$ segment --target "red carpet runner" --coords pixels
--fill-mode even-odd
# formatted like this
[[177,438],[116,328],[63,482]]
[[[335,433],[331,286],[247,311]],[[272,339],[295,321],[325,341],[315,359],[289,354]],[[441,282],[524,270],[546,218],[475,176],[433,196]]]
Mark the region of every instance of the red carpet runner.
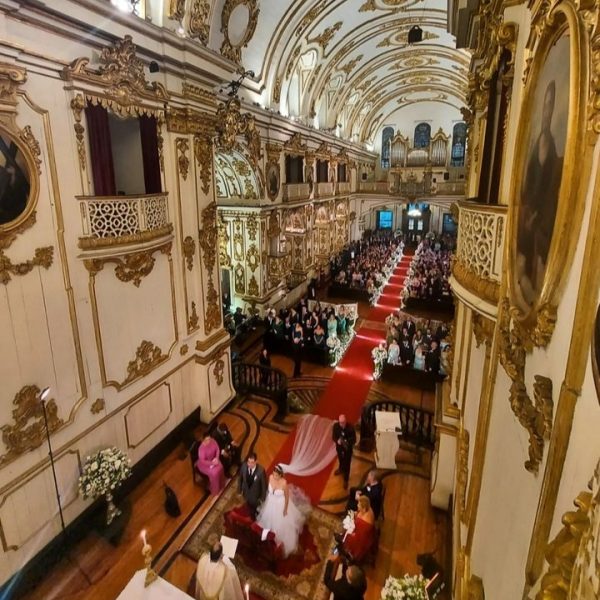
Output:
[[[370,350],[384,339],[384,332],[377,330],[361,327],[350,345],[315,407],[312,413],[331,419],[336,419],[342,412],[351,424],[357,422],[371,385],[373,368]],[[396,268],[388,283],[384,288],[376,306],[370,310],[367,319],[383,322],[388,315],[399,308],[403,284],[412,256],[404,256]],[[327,482],[331,475],[332,465],[330,465],[311,477],[301,477],[287,476],[288,481],[301,487],[310,498],[314,506],[318,503]],[[269,471],[278,463],[289,463],[295,438],[295,430],[288,437],[274,459]]]

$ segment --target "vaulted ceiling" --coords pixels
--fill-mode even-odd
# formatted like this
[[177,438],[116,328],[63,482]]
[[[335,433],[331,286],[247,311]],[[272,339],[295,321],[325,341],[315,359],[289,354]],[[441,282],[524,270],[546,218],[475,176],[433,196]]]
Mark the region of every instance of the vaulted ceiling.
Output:
[[[465,105],[470,55],[466,50],[456,50],[454,37],[447,32],[446,0],[218,0],[212,11],[209,46],[233,59],[246,69],[254,70],[257,93],[255,97],[262,105],[323,129],[337,129],[342,137],[365,142],[372,141],[377,129],[399,108],[421,102],[431,102],[459,109]],[[408,30],[418,24],[423,31],[423,41],[408,45]]]

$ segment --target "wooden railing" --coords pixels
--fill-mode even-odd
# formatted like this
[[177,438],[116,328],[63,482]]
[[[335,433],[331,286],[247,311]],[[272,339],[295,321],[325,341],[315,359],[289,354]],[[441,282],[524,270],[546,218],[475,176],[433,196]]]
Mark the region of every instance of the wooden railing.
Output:
[[433,449],[435,444],[435,431],[434,412],[418,407],[394,401],[380,401],[365,405],[361,414],[361,423],[360,450],[369,452],[373,449],[376,428],[375,417],[375,411],[383,411],[398,412],[400,416],[401,428],[400,439],[421,448]]
[[374,193],[378,193],[385,194],[389,193],[389,185],[387,181],[373,181],[369,182],[359,182],[359,192]]
[[319,182],[315,184],[315,196],[318,197],[332,196],[334,193],[334,182]]
[[279,414],[287,414],[287,395],[288,387],[287,376],[280,370],[255,364],[251,364],[240,362],[234,362],[232,365],[232,381],[234,389],[240,394],[253,394],[274,400],[277,404]]
[[336,193],[339,194],[347,194],[351,192],[351,183],[349,182],[338,182],[337,187]]
[[299,183],[295,184],[285,184],[283,187],[283,200],[285,201],[304,200],[309,198],[310,194],[310,187],[309,183]]

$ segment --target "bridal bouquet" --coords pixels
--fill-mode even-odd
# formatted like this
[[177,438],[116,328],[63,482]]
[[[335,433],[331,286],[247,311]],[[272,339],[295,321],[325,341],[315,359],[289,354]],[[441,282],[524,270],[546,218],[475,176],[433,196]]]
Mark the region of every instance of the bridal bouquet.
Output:
[[374,366],[373,379],[378,380],[381,376],[384,364],[387,359],[387,352],[382,343],[372,350],[372,355]]
[[344,529],[348,534],[352,534],[355,530],[354,511],[350,510],[344,518],[342,522],[342,525]]
[[97,497],[111,493],[131,474],[130,461],[126,454],[116,447],[112,447],[100,451],[92,455],[87,457],[81,474],[78,481],[79,490],[84,499]]
[[426,581],[422,575],[414,576],[405,575],[403,578],[388,577],[381,592],[381,600],[428,600],[426,588]]

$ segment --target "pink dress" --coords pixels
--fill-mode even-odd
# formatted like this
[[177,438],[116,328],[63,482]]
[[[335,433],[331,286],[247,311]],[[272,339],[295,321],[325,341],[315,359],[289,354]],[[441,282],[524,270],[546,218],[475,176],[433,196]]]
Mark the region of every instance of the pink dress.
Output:
[[[225,487],[225,479],[223,467],[219,459],[220,455],[220,449],[216,441],[212,437],[207,444],[201,443],[198,449],[198,458],[196,464],[198,470],[209,477],[210,493],[216,495]],[[216,458],[217,462],[213,465],[212,461]]]

